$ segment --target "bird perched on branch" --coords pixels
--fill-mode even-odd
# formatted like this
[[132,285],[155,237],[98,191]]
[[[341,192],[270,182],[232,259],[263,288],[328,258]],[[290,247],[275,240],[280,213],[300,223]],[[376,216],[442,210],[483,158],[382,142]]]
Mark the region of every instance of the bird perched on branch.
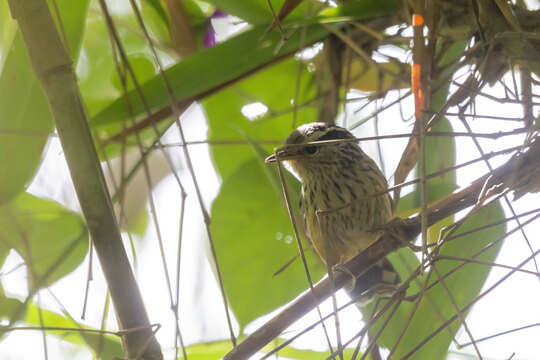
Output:
[[[352,134],[345,129],[331,124],[317,122],[303,125],[293,131],[287,139],[283,148],[277,152],[277,157],[285,162],[289,169],[302,181],[302,193],[300,203],[300,209],[303,214],[305,235],[322,261],[330,267],[345,263],[365,249],[381,236],[381,228],[393,218],[390,195],[385,192],[388,188],[386,179],[374,161],[363,152]],[[388,259],[384,259],[354,281],[354,288],[348,290],[350,295],[356,297],[360,296],[360,301],[365,303],[372,299],[374,294],[388,291],[396,286],[401,280]],[[274,154],[266,158],[266,163],[273,163],[278,160]]]

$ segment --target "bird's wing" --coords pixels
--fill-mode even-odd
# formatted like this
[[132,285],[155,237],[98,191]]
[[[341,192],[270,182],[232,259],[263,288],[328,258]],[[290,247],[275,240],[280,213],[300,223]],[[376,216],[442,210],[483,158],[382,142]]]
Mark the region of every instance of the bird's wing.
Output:
[[299,201],[299,213],[302,218],[301,227],[301,231],[307,241],[307,243],[311,246],[313,245],[311,239],[309,231],[307,224],[307,220],[306,213],[304,206],[304,200],[302,195],[301,194]]

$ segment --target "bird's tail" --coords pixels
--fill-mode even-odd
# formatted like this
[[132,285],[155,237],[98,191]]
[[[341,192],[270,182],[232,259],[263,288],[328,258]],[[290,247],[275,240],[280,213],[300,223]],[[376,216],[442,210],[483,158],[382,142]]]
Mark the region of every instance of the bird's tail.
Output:
[[397,288],[401,281],[400,277],[388,259],[384,258],[371,267],[367,272],[358,277],[354,283],[354,287],[346,290],[351,298],[357,299],[358,306],[364,306],[371,302],[376,294],[386,294],[391,295]]

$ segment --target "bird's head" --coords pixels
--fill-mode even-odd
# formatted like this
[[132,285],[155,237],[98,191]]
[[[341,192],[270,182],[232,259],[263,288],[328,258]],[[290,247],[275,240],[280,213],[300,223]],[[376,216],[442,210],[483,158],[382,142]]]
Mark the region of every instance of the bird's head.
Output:
[[[350,151],[343,151],[354,146],[354,152],[360,150],[358,146],[355,142],[348,142],[328,141],[331,140],[343,140],[356,138],[350,132],[343,128],[334,125],[321,122],[315,122],[302,125],[292,132],[287,139],[284,146],[277,153],[277,157],[281,160],[286,162],[297,175],[301,178],[308,176],[312,173],[323,171],[330,166],[335,166]],[[273,163],[277,161],[276,155],[274,154],[266,158],[265,163]],[[323,142],[318,145],[317,142]]]

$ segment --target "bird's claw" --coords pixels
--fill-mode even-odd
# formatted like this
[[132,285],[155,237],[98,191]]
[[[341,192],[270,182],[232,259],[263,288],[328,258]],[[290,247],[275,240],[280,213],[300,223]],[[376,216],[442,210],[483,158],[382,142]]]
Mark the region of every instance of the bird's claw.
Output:
[[389,230],[394,230],[389,232],[391,236],[395,238],[399,242],[409,248],[414,252],[420,252],[423,250],[421,246],[414,245],[414,244],[406,239],[403,235],[403,229],[407,228],[409,224],[408,219],[403,219],[398,217],[397,216],[384,225],[384,229]]
[[357,279],[355,275],[346,267],[341,264],[338,263],[333,266],[332,269],[333,272],[340,272],[349,275],[351,278],[351,282],[349,290],[350,289],[354,289],[356,285],[356,281]]

